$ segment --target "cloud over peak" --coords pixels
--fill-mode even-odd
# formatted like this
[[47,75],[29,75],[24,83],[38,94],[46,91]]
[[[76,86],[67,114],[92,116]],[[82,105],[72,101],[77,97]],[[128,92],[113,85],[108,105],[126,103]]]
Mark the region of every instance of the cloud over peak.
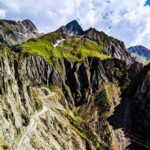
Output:
[[0,19],[2,19],[6,17],[6,11],[2,9],[0,9]]

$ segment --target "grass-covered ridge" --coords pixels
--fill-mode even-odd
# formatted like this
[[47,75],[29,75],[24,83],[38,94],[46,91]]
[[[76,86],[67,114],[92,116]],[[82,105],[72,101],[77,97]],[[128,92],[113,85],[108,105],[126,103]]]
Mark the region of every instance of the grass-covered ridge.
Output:
[[66,36],[64,41],[60,42],[57,47],[54,47],[53,44],[55,40],[55,42],[61,37],[61,33],[58,31],[56,31],[36,39],[31,39],[26,42],[23,43],[17,47],[17,48],[21,50],[22,52],[27,53],[34,55],[43,57],[44,59],[50,63],[56,62],[55,61],[55,60],[63,58],[65,58],[71,61],[81,61],[88,57],[95,57],[100,59],[101,60],[109,59],[111,57],[101,53],[101,49],[105,48],[103,46],[103,45],[98,44],[95,42],[88,39],[83,36]]

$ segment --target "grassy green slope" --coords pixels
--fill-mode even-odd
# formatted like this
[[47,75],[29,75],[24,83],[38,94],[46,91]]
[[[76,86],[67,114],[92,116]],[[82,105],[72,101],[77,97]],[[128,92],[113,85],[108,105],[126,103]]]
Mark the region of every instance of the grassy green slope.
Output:
[[16,48],[18,48],[23,52],[42,57],[51,64],[52,63],[57,59],[66,58],[71,61],[81,61],[88,57],[95,57],[100,59],[101,60],[109,59],[111,57],[106,55],[105,55],[100,52],[103,47],[102,45],[98,45],[97,43],[85,38],[82,36],[79,37],[75,36],[67,36],[65,40],[60,43],[59,44],[56,48],[52,45],[52,41],[54,41],[54,39],[58,39],[60,37],[60,33],[57,31],[56,31],[36,39],[31,39],[26,42],[23,43]]

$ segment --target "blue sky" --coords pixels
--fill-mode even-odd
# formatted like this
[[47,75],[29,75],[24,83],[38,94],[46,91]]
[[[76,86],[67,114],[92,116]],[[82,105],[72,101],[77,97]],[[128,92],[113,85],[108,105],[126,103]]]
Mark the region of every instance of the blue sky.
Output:
[[146,3],[148,5],[150,5],[150,0],[147,0]]
[[94,27],[105,32],[110,35],[124,41],[127,47],[134,45],[143,45],[150,48],[150,0],[146,1],[147,0],[0,0],[0,18],[3,19],[21,20],[26,19],[31,19],[38,28],[40,32],[50,32],[57,29],[59,27],[66,24],[72,20],[77,19],[81,25],[85,30],[91,27]]

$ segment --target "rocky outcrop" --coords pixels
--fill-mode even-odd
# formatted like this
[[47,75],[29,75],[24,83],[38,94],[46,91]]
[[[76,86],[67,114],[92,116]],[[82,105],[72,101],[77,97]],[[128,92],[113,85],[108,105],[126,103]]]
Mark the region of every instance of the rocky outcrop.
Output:
[[115,41],[117,42],[113,42],[111,43],[106,51],[107,51],[107,54],[111,55],[113,57],[126,61],[127,64],[131,64],[135,62],[135,59],[132,57],[131,56],[127,51],[127,49],[125,47],[124,43],[120,41]]
[[[120,143],[123,143],[120,145],[120,149],[144,150],[146,150],[150,148],[149,143],[149,138],[150,140],[149,133],[149,124],[150,126],[149,117],[149,92],[150,86],[149,88],[150,83],[149,80],[150,64],[144,67],[140,64],[136,63],[131,66],[129,73],[129,78],[133,79],[132,80],[131,83],[127,86],[122,94],[122,100],[120,100],[120,104],[116,107],[114,113],[110,116],[109,121],[110,125],[113,127],[114,135],[115,135],[120,138],[119,139]],[[119,145],[117,147],[115,142],[115,149],[118,149]],[[113,140],[114,139],[116,139],[116,136],[114,136]],[[134,74],[135,76],[132,75]]]
[[102,44],[103,46],[103,53],[113,57],[119,59],[126,61],[127,64],[131,64],[135,62],[135,59],[131,57],[131,56],[128,52],[123,42],[116,39],[112,37],[110,37],[103,32],[100,32],[93,28],[88,29],[90,30],[85,31],[85,35],[84,36],[98,43],[98,44]]
[[128,99],[130,99],[131,103],[131,122],[132,120],[131,128],[130,132],[132,140],[132,146],[131,144],[132,149],[141,150],[146,150],[150,148],[149,142],[150,140],[150,132],[149,128],[150,124],[149,115],[150,94],[149,96],[150,90],[150,64],[146,65],[143,70],[139,73],[131,84],[128,90]]

